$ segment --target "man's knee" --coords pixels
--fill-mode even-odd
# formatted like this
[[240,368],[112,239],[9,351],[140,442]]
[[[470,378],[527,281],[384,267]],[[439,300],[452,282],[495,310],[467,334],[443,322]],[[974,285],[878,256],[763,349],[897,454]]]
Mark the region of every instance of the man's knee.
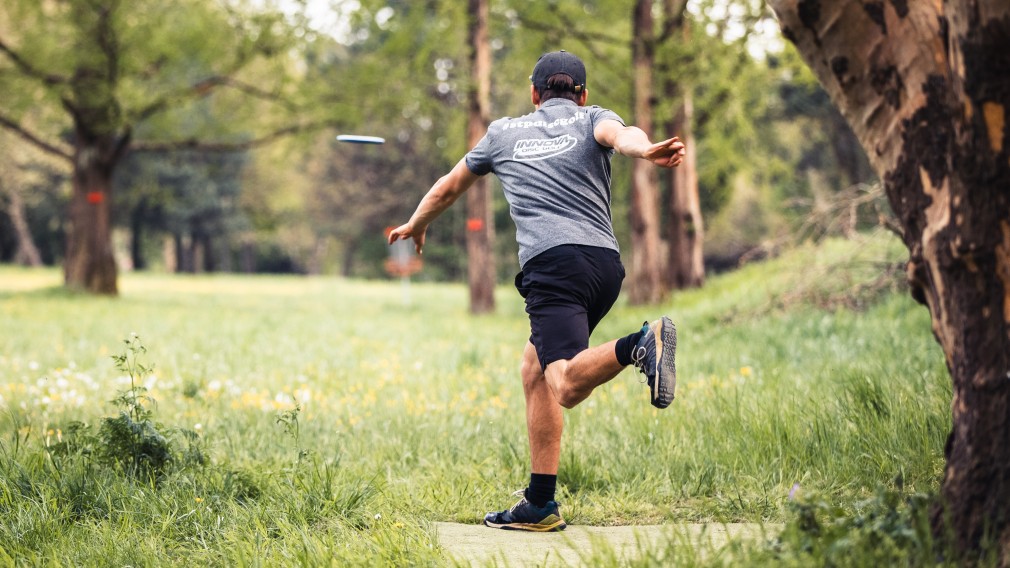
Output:
[[576,392],[572,389],[566,386],[562,385],[555,393],[558,404],[567,409],[572,409],[580,403],[585,397]]
[[572,387],[569,382],[561,381],[554,390],[555,397],[558,403],[563,407],[567,409],[572,409],[587,398],[588,394],[576,388]]
[[573,385],[566,375],[568,370],[568,360],[553,363],[549,365],[545,375],[557,402],[566,409],[574,408],[579,403],[586,398],[586,395]]
[[524,388],[528,389],[535,386],[539,382],[544,380],[544,375],[540,366],[539,361],[533,358],[531,362],[530,358],[524,358],[521,363],[520,368],[520,372],[523,382]]

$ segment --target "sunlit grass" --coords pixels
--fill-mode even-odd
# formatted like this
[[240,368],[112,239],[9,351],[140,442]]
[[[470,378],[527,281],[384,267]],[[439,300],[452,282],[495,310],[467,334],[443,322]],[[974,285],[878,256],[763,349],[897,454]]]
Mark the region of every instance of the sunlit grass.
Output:
[[[463,285],[413,285],[410,305],[404,305],[399,283],[360,282],[331,278],[124,274],[116,300],[63,293],[58,272],[2,267],[0,273],[0,405],[7,410],[0,422],[0,539],[6,554],[69,563],[155,564],[188,561],[222,563],[443,563],[430,521],[478,522],[485,511],[511,505],[509,493],[527,482],[528,456],[518,359],[529,331],[520,297],[511,288],[499,288],[496,316],[468,317]],[[662,312],[674,317],[680,332],[677,400],[666,412],[653,409],[637,375],[628,370],[566,416],[559,495],[567,521],[579,524],[626,524],[683,521],[783,522],[789,492],[822,496],[846,508],[899,478],[907,490],[935,491],[940,477],[950,395],[943,358],[930,334],[927,311],[898,291],[859,288],[901,257],[900,243],[878,234],[857,242],[833,241],[712,279],[704,289],[675,295],[658,308],[617,306],[592,339],[598,343],[630,332]],[[146,487],[78,462],[49,462],[38,449],[62,437],[72,420],[94,424],[115,411],[108,402],[130,385],[110,360],[132,331],[142,337],[155,371],[145,379],[158,423],[197,432],[211,463],[178,470],[157,487]],[[276,416],[298,407],[298,438],[286,434]],[[846,294],[866,300],[858,312],[844,307]]]

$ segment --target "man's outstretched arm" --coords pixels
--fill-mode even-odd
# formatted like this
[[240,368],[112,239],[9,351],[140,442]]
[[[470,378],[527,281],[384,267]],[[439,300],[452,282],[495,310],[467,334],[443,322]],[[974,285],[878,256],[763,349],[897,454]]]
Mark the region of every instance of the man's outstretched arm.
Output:
[[455,202],[459,196],[472,186],[479,176],[471,172],[467,166],[464,159],[460,160],[450,172],[436,181],[420,202],[416,210],[408,222],[390,232],[387,241],[391,244],[397,240],[413,239],[417,253],[421,254],[425,239],[426,230],[430,223]]
[[651,142],[645,132],[635,126],[625,126],[614,120],[603,120],[594,128],[594,138],[602,145],[613,148],[619,153],[634,158],[645,159],[660,167],[672,168],[680,165],[686,152],[685,145],[676,137],[655,143]]

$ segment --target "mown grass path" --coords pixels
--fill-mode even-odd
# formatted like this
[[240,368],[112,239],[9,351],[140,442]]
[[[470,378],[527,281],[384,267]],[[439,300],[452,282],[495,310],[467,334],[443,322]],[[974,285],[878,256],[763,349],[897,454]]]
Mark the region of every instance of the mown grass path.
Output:
[[439,543],[456,562],[463,566],[481,567],[494,565],[519,567],[538,566],[594,566],[611,560],[619,565],[627,565],[633,561],[646,562],[649,554],[666,549],[666,544],[672,542],[682,550],[682,560],[712,555],[732,540],[756,541],[770,538],[781,529],[781,525],[748,523],[617,526],[606,527],[570,526],[562,532],[540,534],[498,530],[475,524],[435,523]]

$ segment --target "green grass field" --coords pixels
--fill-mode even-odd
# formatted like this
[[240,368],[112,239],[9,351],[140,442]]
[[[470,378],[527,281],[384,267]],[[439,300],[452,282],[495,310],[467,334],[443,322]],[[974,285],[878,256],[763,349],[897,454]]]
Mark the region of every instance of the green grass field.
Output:
[[[529,331],[520,297],[511,287],[499,289],[497,315],[470,318],[462,285],[414,284],[410,307],[403,304],[399,284],[322,278],[124,274],[119,299],[95,298],[64,292],[58,271],[1,267],[0,272],[0,557],[0,563],[92,565],[439,565],[449,562],[433,536],[432,521],[478,522],[485,511],[510,506],[511,492],[527,482],[528,457],[518,359]],[[931,493],[938,488],[949,424],[950,385],[942,355],[931,334],[927,311],[880,277],[903,259],[903,248],[892,238],[878,233],[853,241],[827,241],[711,279],[704,289],[674,295],[660,307],[617,306],[592,337],[598,343],[634,331],[643,321],[667,313],[679,329],[677,401],[665,412],[649,407],[647,389],[629,369],[567,415],[558,496],[568,523],[597,525],[691,522],[790,522],[790,491],[798,501],[817,500],[854,513],[881,489]],[[111,401],[131,384],[112,359],[134,332],[143,340],[153,372],[144,378],[157,428],[171,440],[175,457],[158,478],[134,477],[101,460],[101,420],[119,413]],[[765,549],[753,558],[775,558]]]

